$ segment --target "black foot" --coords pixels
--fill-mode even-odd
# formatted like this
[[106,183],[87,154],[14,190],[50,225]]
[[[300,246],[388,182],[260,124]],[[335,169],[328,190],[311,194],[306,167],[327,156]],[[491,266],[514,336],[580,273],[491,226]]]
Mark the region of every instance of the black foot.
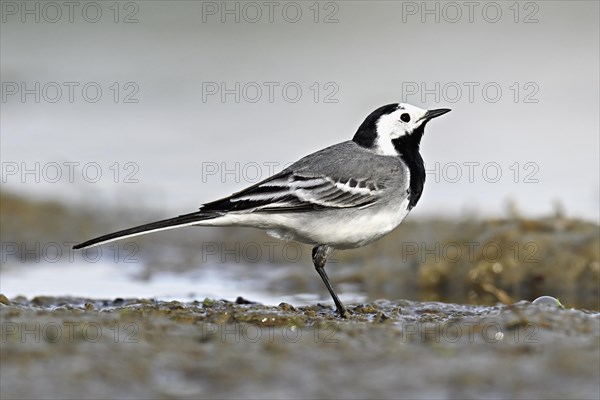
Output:
[[350,313],[342,306],[341,310],[339,307],[338,309],[337,307],[336,312],[340,317],[344,319],[348,319],[350,317]]

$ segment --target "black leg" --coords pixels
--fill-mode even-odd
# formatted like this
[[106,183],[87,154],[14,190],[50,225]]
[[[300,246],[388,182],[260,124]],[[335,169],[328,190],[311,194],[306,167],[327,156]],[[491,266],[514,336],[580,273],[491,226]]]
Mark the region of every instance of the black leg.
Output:
[[321,245],[313,248],[312,253],[313,262],[316,270],[320,276],[328,290],[336,306],[337,312],[341,317],[346,318],[347,316],[347,312],[344,306],[333,289],[333,288],[325,271],[325,265],[327,258],[333,251],[333,247],[325,245]]

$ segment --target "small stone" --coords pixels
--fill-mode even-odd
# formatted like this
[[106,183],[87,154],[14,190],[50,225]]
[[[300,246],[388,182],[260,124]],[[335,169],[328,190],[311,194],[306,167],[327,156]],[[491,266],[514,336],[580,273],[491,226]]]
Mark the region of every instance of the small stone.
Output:
[[252,304],[256,304],[258,303],[242,298],[244,297],[237,297],[236,301],[234,302],[237,304],[245,305]]
[[372,322],[378,323],[382,323],[389,319],[389,317],[384,313],[380,311],[375,315],[374,321]]
[[211,299],[207,297],[207,298],[204,299],[202,303],[203,307],[208,308],[212,307],[215,303],[215,300]]
[[295,307],[294,307],[290,304],[283,302],[281,303],[280,303],[278,307],[284,311],[296,311]]
[[0,303],[5,305],[9,305],[10,303],[9,299],[4,295],[2,294],[0,294]]
[[532,304],[541,305],[553,306],[564,309],[564,307],[559,300],[553,297],[549,296],[540,296],[533,301]]

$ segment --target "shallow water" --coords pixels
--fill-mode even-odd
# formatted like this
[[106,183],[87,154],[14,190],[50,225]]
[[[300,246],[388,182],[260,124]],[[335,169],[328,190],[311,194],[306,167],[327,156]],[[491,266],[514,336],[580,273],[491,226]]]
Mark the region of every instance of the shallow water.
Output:
[[[212,264],[196,269],[183,272],[175,272],[163,271],[154,273],[149,276],[145,275],[147,266],[142,263],[125,265],[102,261],[97,263],[47,263],[36,265],[11,264],[2,266],[2,278],[0,282],[0,292],[8,297],[23,296],[27,297],[46,296],[69,296],[95,298],[113,298],[125,296],[136,298],[144,297],[164,301],[189,301],[213,298],[233,301],[239,296],[251,299],[266,305],[276,305],[283,302],[299,305],[313,304],[319,301],[332,302],[324,288],[318,293],[306,293],[296,290],[286,293],[272,285],[273,280],[285,279],[286,269],[266,266],[251,268],[244,265],[224,265]],[[356,302],[365,301],[366,297],[364,293],[350,291],[339,294],[343,302]],[[314,273],[314,286],[321,284],[320,278]]]

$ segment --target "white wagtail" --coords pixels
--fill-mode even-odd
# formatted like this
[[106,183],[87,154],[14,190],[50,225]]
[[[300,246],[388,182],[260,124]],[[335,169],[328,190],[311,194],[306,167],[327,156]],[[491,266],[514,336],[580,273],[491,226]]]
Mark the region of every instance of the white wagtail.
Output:
[[424,110],[408,104],[395,104],[384,105],[372,112],[359,127],[352,140],[331,146],[304,157],[281,172],[228,197],[202,205],[196,212],[127,229],[89,240],[73,247],[80,249],[146,233],[187,226],[241,226],[265,229],[270,235],[280,239],[293,240],[312,245],[312,258],[315,267],[332,297],[340,316],[346,316],[345,308],[332,288],[324,268],[327,259],[334,249],[348,249],[366,245],[382,237],[397,227],[420,199],[426,175],[423,160],[419,152],[419,146],[427,121],[451,111],[447,109]]

